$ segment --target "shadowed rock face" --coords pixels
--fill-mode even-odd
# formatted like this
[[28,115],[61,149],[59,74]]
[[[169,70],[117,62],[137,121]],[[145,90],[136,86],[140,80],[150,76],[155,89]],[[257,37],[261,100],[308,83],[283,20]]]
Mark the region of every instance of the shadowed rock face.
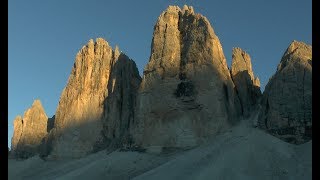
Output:
[[304,143],[312,138],[312,61],[312,46],[306,44],[302,42],[293,41],[284,54],[274,76],[269,81],[263,94],[262,105],[262,110],[259,117],[259,124],[260,128],[265,129],[270,133],[288,142],[298,144]]
[[53,117],[49,118],[48,117],[47,126],[47,135],[42,139],[39,152],[40,157],[44,158],[48,156],[51,153],[52,149],[52,142],[54,138],[53,135],[53,131],[55,118],[55,114]]
[[239,101],[235,95],[234,88],[219,39],[215,34],[209,22],[204,16],[195,13],[192,7],[184,6],[182,10],[176,6],[169,6],[167,10],[160,15],[154,29],[150,59],[144,70],[144,75],[138,92],[136,114],[137,125],[133,133],[136,143],[145,146],[158,146],[179,147],[194,146],[204,141],[206,137],[216,134],[224,130],[237,121],[235,117],[240,109]]
[[250,114],[251,111],[255,109],[259,102],[261,95],[260,86],[260,82],[258,78],[259,77],[254,77],[254,74],[252,68],[251,59],[248,53],[239,48],[233,48],[232,55],[231,75],[234,83],[241,103],[242,111],[243,115],[247,118]]
[[121,53],[118,59],[113,66],[112,69],[109,80],[108,87],[109,94],[105,102],[104,126],[103,132],[106,139],[106,143],[113,147],[118,147],[124,145],[130,144],[131,138],[129,134],[129,129],[131,128],[134,121],[134,108],[136,104],[136,94],[140,84],[141,80],[138,70],[134,61],[130,59],[125,55]]
[[[45,142],[52,144],[52,150],[51,154],[53,158],[68,157],[75,158],[80,157],[104,147],[106,139],[108,139],[114,132],[118,138],[123,132],[122,128],[133,115],[130,114],[133,104],[129,100],[133,99],[134,89],[130,87],[140,83],[140,78],[135,63],[118,50],[117,46],[114,51],[105,40],[99,37],[96,41],[90,40],[87,45],[83,47],[77,55],[75,62],[66,87],[62,93],[55,116],[54,127],[50,132]],[[107,102],[107,97],[110,95],[114,96]],[[45,150],[46,154],[49,151]]]
[[31,107],[25,112],[23,118],[18,115],[14,121],[14,134],[12,138],[11,150],[12,150],[14,156],[20,158],[27,158],[39,153],[39,148],[41,141],[47,134],[47,120],[48,118],[41,104],[40,100],[35,100]]

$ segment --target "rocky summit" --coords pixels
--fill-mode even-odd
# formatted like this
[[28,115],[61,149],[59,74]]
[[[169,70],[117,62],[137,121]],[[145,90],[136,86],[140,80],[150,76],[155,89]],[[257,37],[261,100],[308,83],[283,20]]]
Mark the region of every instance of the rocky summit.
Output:
[[269,81],[263,94],[262,105],[262,110],[259,119],[259,125],[261,128],[266,130],[270,133],[290,143],[300,144],[310,140],[312,137],[312,46],[306,44],[302,42],[293,41],[287,49],[282,58],[276,72]]
[[108,94],[107,87],[111,67],[114,62],[114,52],[107,42],[101,38],[97,38],[95,43],[92,39],[81,49],[76,56],[74,65],[70,74],[67,85],[62,92],[55,116],[55,122],[53,131],[54,137],[52,155],[56,157],[80,157],[91,151],[95,143],[102,140],[101,133],[102,127],[102,123],[101,119],[103,114],[104,108],[103,103]]
[[18,158],[27,158],[39,153],[39,148],[43,138],[47,135],[47,122],[48,118],[41,104],[40,100],[35,100],[32,105],[29,109],[25,111],[23,118],[21,116],[17,116],[14,121],[14,133],[12,138],[11,151],[13,155]]
[[[97,38],[95,43],[92,39],[78,53],[66,87],[62,93],[55,116],[54,127],[49,134],[50,138],[46,140],[52,143],[51,158],[70,157],[82,157],[88,153],[93,152],[105,146],[107,140],[113,137],[119,137],[119,133],[123,135],[123,130],[119,131],[127,125],[127,121],[133,117],[132,113],[134,98],[134,89],[130,87],[139,85],[140,78],[135,63],[131,60],[116,47],[113,51],[108,42],[101,38]],[[108,124],[104,125],[105,120]],[[119,123],[122,118],[123,122]]]
[[207,137],[220,133],[237,122],[237,117],[240,111],[240,105],[239,100],[234,90],[234,84],[231,78],[220,42],[209,22],[205,16],[195,13],[191,6],[184,6],[182,10],[176,6],[169,6],[159,17],[155,26],[151,46],[151,54],[150,59],[145,68],[143,78],[139,89],[137,98],[136,117],[137,122],[136,129],[133,134],[136,143],[145,147],[153,146],[168,147],[185,147],[194,146],[205,141]]
[[259,102],[261,95],[260,86],[260,82],[258,78],[259,77],[255,77],[252,69],[251,59],[249,54],[241,49],[242,48],[233,48],[232,55],[231,75],[234,83],[236,87],[237,93],[239,97],[241,105],[242,114],[246,117],[250,115],[253,110],[255,110]]

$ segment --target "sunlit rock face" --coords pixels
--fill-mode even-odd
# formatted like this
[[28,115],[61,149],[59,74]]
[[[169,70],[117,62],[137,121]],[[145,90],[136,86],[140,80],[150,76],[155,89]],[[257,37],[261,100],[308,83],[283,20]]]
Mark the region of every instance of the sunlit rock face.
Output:
[[[47,141],[52,143],[51,157],[55,158],[68,157],[75,158],[84,156],[89,153],[93,152],[105,146],[106,140],[109,136],[113,137],[113,134],[118,137],[120,129],[126,124],[125,120],[130,119],[125,117],[130,115],[124,111],[129,111],[126,100],[131,98],[131,83],[136,84],[135,80],[139,81],[139,75],[137,71],[135,63],[122,53],[117,46],[114,51],[105,40],[101,38],[97,38],[95,43],[92,39],[78,53],[66,87],[62,92],[55,116],[54,127],[50,132]],[[110,104],[118,107],[108,107],[107,98],[109,95],[115,96]],[[113,72],[119,71],[119,75],[115,75]],[[106,114],[107,110],[112,112]],[[118,94],[123,96],[118,98]],[[135,73],[129,73],[135,70]],[[104,123],[106,120],[108,123]],[[102,127],[108,127],[108,129]],[[123,120],[120,124],[118,123]]]
[[250,55],[246,52],[239,48],[233,48],[232,55],[231,75],[234,83],[236,87],[237,93],[239,97],[241,103],[241,107],[242,113],[245,117],[248,117],[251,113],[257,106],[261,97],[260,84],[258,77],[255,77],[252,68],[251,60]]
[[95,43],[92,39],[76,54],[75,62],[68,80],[68,82],[61,95],[59,103],[56,111],[54,128],[51,133],[54,138],[52,155],[56,157],[79,157],[83,156],[92,150],[95,143],[102,140],[102,136],[101,132],[102,128],[102,123],[101,119],[103,114],[104,108],[103,102],[108,95],[108,91],[107,86],[111,69],[111,67],[115,60],[115,56],[113,50],[105,40],[101,38],[97,38]]
[[203,16],[194,12],[192,7],[184,6],[182,10],[176,6],[169,6],[159,17],[155,26],[153,36],[151,47],[151,55],[148,64],[145,66],[143,78],[138,92],[136,112],[136,129],[132,132],[135,141],[138,145],[147,146],[183,147],[194,146],[206,140],[207,137],[222,132],[233,124],[237,122],[237,116],[240,111],[240,104],[234,90],[234,85],[231,78],[223,51],[219,39],[215,34],[208,20]]
[[18,115],[14,121],[14,133],[12,139],[11,150],[14,156],[18,158],[27,158],[39,153],[39,147],[43,138],[47,135],[47,122],[48,118],[41,104],[40,100],[35,100],[32,105],[29,109],[25,111],[23,118]]
[[312,138],[312,46],[306,44],[302,42],[293,41],[287,49],[282,58],[275,74],[270,79],[263,94],[262,105],[262,110],[259,119],[259,127],[266,130],[270,133],[288,142],[298,144],[304,143]]

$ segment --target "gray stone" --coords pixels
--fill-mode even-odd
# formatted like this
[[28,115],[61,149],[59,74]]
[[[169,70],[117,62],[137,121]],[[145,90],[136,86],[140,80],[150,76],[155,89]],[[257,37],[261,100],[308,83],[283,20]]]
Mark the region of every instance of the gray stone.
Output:
[[303,143],[312,139],[312,46],[306,44],[302,42],[293,41],[284,54],[278,67],[276,72],[269,81],[263,94],[262,105],[262,110],[259,116],[259,127],[266,130],[270,133],[290,143],[299,144]]
[[47,120],[48,118],[41,104],[40,100],[35,100],[32,105],[24,114],[23,118],[18,115],[14,121],[14,134],[12,138],[11,147],[13,153],[15,157],[20,158],[26,158],[30,157],[39,153],[39,148],[42,140],[47,134]]
[[107,142],[110,146],[115,147],[126,146],[131,145],[131,141],[129,131],[134,121],[134,108],[136,104],[136,94],[140,84],[141,80],[138,70],[134,61],[130,59],[124,54],[121,52],[112,68],[109,80],[108,87],[109,94],[105,102],[105,106],[104,123],[103,121],[104,128],[103,132]]
[[40,147],[39,154],[41,158],[45,158],[51,153],[52,149],[52,142],[54,138],[54,134],[53,127],[54,129],[55,114],[52,118],[48,118],[47,125],[47,130],[48,134],[42,139]]
[[13,131],[13,137],[11,139],[11,149],[14,154],[15,150],[16,152],[17,146],[22,135],[23,121],[21,116],[19,114],[14,120],[13,125],[14,123],[13,129],[14,133]]
[[65,157],[70,157],[74,158],[81,157],[92,151],[94,144],[103,140],[102,133],[102,118],[104,111],[104,102],[108,94],[107,86],[111,69],[111,67],[115,60],[113,50],[105,40],[101,38],[97,38],[95,43],[92,39],[81,49],[76,56],[74,65],[71,72],[67,85],[62,92],[55,116],[53,142],[52,157],[56,158]]
[[138,71],[134,62],[121,52],[117,46],[114,51],[106,41],[101,38],[97,38],[95,43],[92,39],[83,47],[77,55],[75,62],[66,87],[62,93],[56,113],[54,123],[54,127],[50,132],[48,137],[44,140],[44,144],[49,144],[44,150],[44,155],[51,151],[49,158],[75,158],[82,157],[90,153],[95,152],[104,148],[109,144],[111,140],[115,143],[121,143],[121,138],[128,135],[126,129],[133,119],[133,111],[135,100],[135,92],[141,81]]
[[204,16],[195,13],[192,7],[185,6],[182,10],[176,6],[169,6],[168,9],[161,14],[154,28],[150,59],[144,70],[144,75],[139,89],[137,98],[136,117],[137,122],[132,133],[136,144],[144,146],[185,147],[194,146],[206,141],[207,137],[218,134],[237,122],[237,117],[240,111],[240,106],[238,98],[234,90],[234,85],[231,78],[223,51],[219,39],[215,34],[208,20]]
[[255,110],[258,104],[261,97],[260,84],[258,77],[254,77],[254,73],[253,73],[250,55],[246,52],[239,48],[233,48],[232,55],[231,75],[234,83],[236,87],[237,93],[239,97],[241,104],[242,114],[243,112],[244,117],[249,117],[251,113]]

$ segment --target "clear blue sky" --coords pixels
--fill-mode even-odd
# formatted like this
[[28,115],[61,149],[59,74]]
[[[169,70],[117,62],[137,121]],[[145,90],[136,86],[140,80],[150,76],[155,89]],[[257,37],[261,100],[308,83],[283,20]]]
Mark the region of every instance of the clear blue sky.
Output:
[[168,5],[177,5],[181,7],[185,4],[192,5],[197,13],[201,13],[208,18],[222,44],[229,66],[231,62],[232,47],[240,47],[245,50],[251,55],[254,73],[260,78],[262,90],[275,71],[282,55],[292,40],[303,41],[312,45],[312,10],[311,0],[231,0],[222,1],[212,0],[126,0],[37,0],[9,0],[8,43],[8,72],[9,80],[8,89],[9,93],[8,106],[8,146],[10,147],[13,130],[13,120],[16,115],[23,115],[25,110],[30,107],[36,98],[40,99],[49,117],[54,116],[61,93],[66,84],[73,65],[75,56],[82,46],[86,44],[90,38],[102,37],[108,41],[112,46],[119,45],[120,49],[136,62],[141,75],[149,57],[153,28],[160,13],[166,9]]

